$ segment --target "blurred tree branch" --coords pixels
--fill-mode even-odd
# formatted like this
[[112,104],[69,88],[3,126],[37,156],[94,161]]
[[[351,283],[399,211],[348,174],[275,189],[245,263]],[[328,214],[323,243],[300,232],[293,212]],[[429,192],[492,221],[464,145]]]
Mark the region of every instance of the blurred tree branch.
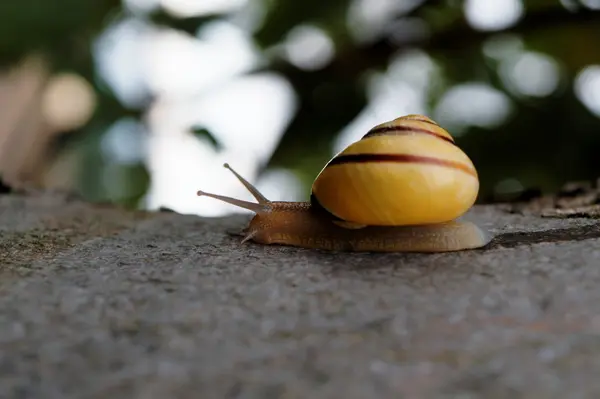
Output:
[[51,130],[43,117],[41,107],[41,97],[49,76],[47,61],[41,56],[31,56],[22,63],[0,77],[0,135],[0,174],[4,183],[18,190],[30,184],[38,185],[43,175],[41,171],[46,158],[48,143],[51,139]]

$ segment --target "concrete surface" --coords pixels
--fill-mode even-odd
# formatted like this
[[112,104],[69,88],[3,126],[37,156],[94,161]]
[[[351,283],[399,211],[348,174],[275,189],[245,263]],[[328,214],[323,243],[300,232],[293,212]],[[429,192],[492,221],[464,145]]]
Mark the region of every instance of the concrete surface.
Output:
[[0,196],[0,398],[467,398],[600,398],[600,227],[595,219],[551,219],[508,213],[498,206],[478,207],[468,216],[499,236],[486,249],[444,254],[347,254],[251,244],[243,245],[227,231],[243,228],[248,216],[208,219],[171,213],[128,212],[109,206],[94,206],[56,196],[20,197]]

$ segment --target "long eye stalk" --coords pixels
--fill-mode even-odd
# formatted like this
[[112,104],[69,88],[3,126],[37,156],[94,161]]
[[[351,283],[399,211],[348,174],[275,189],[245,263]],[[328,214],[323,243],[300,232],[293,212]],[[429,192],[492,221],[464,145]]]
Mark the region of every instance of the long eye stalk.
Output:
[[248,190],[253,196],[257,199],[258,203],[254,203],[229,197],[211,193],[208,193],[201,190],[196,191],[198,196],[204,196],[219,200],[241,208],[249,210],[257,213],[266,211],[270,202],[265,196],[260,193],[260,191],[235,171],[227,163],[223,166],[231,171],[236,177]]
[[265,204],[270,202],[258,189],[245,179],[232,168],[230,166],[227,162],[223,166],[227,169],[231,171],[236,177],[246,188],[255,198],[260,204]]

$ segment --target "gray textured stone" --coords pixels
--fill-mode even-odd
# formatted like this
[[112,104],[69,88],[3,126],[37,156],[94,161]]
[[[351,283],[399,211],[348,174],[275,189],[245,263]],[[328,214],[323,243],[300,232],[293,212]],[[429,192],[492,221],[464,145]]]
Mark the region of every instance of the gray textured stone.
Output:
[[409,398],[599,398],[600,394],[600,229],[593,219],[547,219],[504,213],[500,207],[477,207],[468,217],[499,236],[485,249],[445,254],[354,254],[239,243],[240,238],[226,232],[244,227],[248,216],[210,219],[172,213],[129,212],[108,206],[94,206],[50,195],[29,198],[0,196],[0,398],[353,398],[398,397]]

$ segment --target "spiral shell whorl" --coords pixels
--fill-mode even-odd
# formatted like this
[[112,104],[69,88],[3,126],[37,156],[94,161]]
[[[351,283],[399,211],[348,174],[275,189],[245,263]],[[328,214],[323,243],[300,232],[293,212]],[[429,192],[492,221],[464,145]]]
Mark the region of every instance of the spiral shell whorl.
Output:
[[361,138],[363,139],[379,135],[391,135],[414,134],[425,134],[445,140],[451,143],[454,143],[454,139],[446,130],[442,128],[435,122],[429,118],[423,115],[411,114],[378,125],[374,127]]
[[432,120],[422,115],[408,115],[374,127],[358,141],[350,145],[331,160],[323,169],[313,184],[311,200],[326,210],[336,218],[355,223],[370,225],[404,225],[441,223],[455,219],[467,211],[475,202],[479,188],[478,175],[469,157],[457,146],[449,133]]

